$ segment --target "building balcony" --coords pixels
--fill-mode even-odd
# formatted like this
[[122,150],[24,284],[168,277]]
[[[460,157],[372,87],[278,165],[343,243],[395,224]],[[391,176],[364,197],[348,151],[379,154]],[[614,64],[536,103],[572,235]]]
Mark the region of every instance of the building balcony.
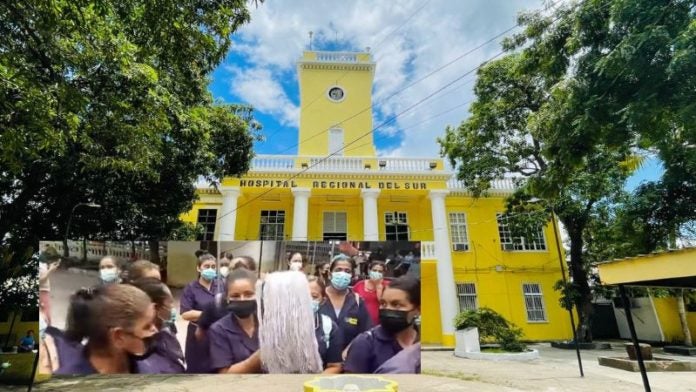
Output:
[[[510,192],[514,191],[517,187],[514,179],[510,178],[504,178],[506,179],[495,180],[491,181],[491,185],[490,189],[493,191],[504,192]],[[449,189],[454,190],[465,191],[467,188],[463,181],[459,181],[453,176],[447,183]]]
[[250,171],[255,172],[294,172],[302,170],[315,173],[320,172],[327,173],[349,173],[353,174],[369,172],[426,174],[428,173],[447,174],[442,160],[429,158],[387,158],[365,157],[332,157],[328,158],[319,156],[294,156],[272,155],[258,155],[253,158]]
[[350,63],[354,64],[363,63],[373,63],[370,54],[366,52],[349,52],[327,51],[305,51],[302,60],[304,61],[326,63]]

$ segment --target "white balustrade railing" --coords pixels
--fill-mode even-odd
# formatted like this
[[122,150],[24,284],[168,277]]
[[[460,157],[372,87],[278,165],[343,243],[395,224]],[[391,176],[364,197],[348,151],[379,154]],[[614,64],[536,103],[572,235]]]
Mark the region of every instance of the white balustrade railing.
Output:
[[435,242],[433,241],[422,241],[421,244],[421,259],[424,260],[436,260],[435,246]]
[[[510,178],[504,178],[506,179],[495,180],[491,181],[491,186],[490,190],[495,191],[514,191],[517,187],[514,180]],[[448,182],[448,189],[465,189],[467,188],[463,181],[458,180],[453,176]]]
[[291,170],[295,168],[295,161],[296,157],[292,156],[282,156],[262,155],[258,155],[252,159],[251,166],[251,170],[261,171],[266,170]]
[[313,170],[330,171],[349,171],[364,170],[363,160],[362,158],[346,157],[332,157],[328,158],[310,158],[309,164]]
[[427,171],[434,170],[437,164],[437,160],[424,158],[379,158],[379,168],[383,171],[401,172],[422,171]]
[[387,158],[365,157],[346,157],[334,156],[330,157],[310,156],[257,155],[251,162],[251,171],[293,171],[308,168],[312,171],[335,172],[352,172],[369,170],[385,172],[397,172],[401,173],[442,171],[437,167],[442,167],[439,159],[417,158]]
[[316,60],[322,62],[339,62],[358,63],[358,58],[357,53],[345,52],[327,52],[317,51],[316,54]]

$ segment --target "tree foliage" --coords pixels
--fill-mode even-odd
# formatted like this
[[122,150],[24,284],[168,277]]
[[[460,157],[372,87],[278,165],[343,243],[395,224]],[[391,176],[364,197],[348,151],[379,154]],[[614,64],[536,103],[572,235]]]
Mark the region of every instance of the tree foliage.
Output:
[[590,340],[591,299],[589,259],[586,244],[589,229],[597,224],[608,204],[614,203],[622,197],[621,189],[636,157],[654,150],[665,164],[666,172],[660,184],[646,185],[645,198],[660,197],[662,207],[648,212],[638,199],[635,208],[655,216],[643,219],[645,226],[656,227],[657,223],[684,224],[694,219],[696,190],[696,73],[696,40],[695,1],[611,0],[585,0],[574,4],[561,6],[549,15],[533,12],[519,16],[524,31],[506,40],[503,46],[509,53],[501,59],[484,64],[479,70],[475,92],[477,99],[471,106],[471,116],[457,128],[449,127],[441,141],[442,151],[458,169],[459,176],[477,197],[485,193],[491,181],[510,173],[516,174],[520,187],[507,205],[519,230],[546,221],[550,212],[555,212],[567,231],[570,242],[570,285],[557,284],[567,295],[564,305],[575,302],[580,318],[578,333],[580,340]]
[[210,73],[221,63],[231,47],[231,35],[250,18],[245,0],[196,1],[90,0],[49,0],[37,2],[12,1],[0,3],[0,193],[0,240],[13,256],[13,266],[22,263],[41,239],[62,239],[73,206],[86,200],[103,205],[101,209],[77,208],[70,237],[80,237],[155,240],[165,238],[182,225],[178,216],[189,209],[195,197],[194,184],[199,177],[213,181],[226,175],[239,175],[248,170],[252,144],[259,126],[253,120],[252,108],[215,103],[207,89]]

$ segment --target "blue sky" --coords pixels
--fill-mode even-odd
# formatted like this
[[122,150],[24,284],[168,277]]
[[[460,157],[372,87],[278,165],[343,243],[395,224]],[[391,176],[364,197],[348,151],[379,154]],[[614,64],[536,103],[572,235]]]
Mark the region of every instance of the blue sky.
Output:
[[[373,128],[416,103],[449,82],[459,78],[499,52],[499,40],[486,45],[420,82],[412,84],[433,71],[515,25],[518,12],[545,8],[541,0],[471,0],[467,1],[425,0],[368,1],[312,0],[266,1],[256,9],[252,6],[252,21],[233,36],[234,46],[222,65],[213,74],[210,89],[215,98],[229,103],[248,103],[255,107],[256,118],[263,124],[266,140],[255,145],[256,154],[296,154],[299,105],[295,63],[309,44],[308,32],[313,30],[313,49],[360,51],[369,46],[377,64],[373,93]],[[375,144],[381,156],[439,156],[439,148],[435,140],[448,125],[457,125],[467,117],[475,74],[471,73],[437,95],[375,132]],[[658,160],[650,159],[627,183],[627,189],[632,189],[643,180],[658,178],[662,171]],[[385,99],[411,85],[406,91]]]

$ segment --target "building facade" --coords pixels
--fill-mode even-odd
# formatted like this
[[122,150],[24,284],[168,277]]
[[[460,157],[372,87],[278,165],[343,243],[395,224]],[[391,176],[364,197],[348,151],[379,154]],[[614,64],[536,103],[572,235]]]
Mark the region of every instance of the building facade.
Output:
[[390,158],[377,156],[373,141],[372,88],[375,66],[369,53],[305,51],[297,66],[301,100],[298,156],[258,155],[253,159],[251,170],[242,178],[224,178],[219,189],[198,188],[199,199],[182,219],[203,225],[205,232],[201,240],[289,240],[422,241],[422,339],[424,343],[452,346],[454,342],[453,319],[460,310],[489,306],[520,327],[528,340],[566,339],[572,335],[567,313],[558,305],[559,295],[553,289],[554,283],[561,278],[554,234],[550,225],[539,229],[535,238],[525,239],[510,232],[503,215],[505,197],[513,191],[513,182],[505,180],[494,182],[488,197],[476,199],[456,180],[440,158]]

